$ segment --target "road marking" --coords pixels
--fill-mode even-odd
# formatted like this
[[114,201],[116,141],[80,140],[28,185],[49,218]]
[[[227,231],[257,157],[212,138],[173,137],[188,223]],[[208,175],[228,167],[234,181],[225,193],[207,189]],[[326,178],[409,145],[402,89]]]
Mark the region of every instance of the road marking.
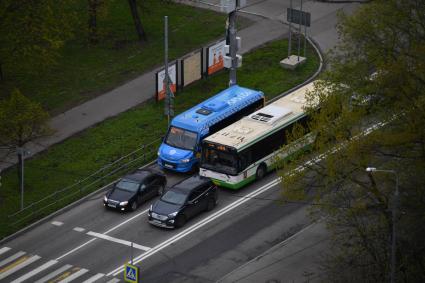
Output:
[[72,267],[72,265],[68,264],[66,265],[65,265],[51,273],[42,278],[35,282],[36,283],[43,283],[55,277],[68,269]]
[[22,282],[35,275],[48,268],[53,265],[57,263],[57,261],[53,260],[51,260],[49,261],[35,269],[28,273],[18,278],[11,282],[12,283],[18,283]]
[[25,252],[21,251],[11,256],[0,262],[0,267],[9,263],[22,256],[26,254]]
[[79,277],[88,272],[88,270],[83,268],[79,270],[68,277],[58,282],[59,283],[66,283],[70,282]]
[[[90,231],[91,232],[87,232],[87,235],[99,238],[110,241],[125,245],[127,246],[131,246],[131,242],[129,241],[124,240],[112,237],[107,235],[94,232]],[[133,247],[141,250],[148,251],[151,249],[151,248],[133,243]]]
[[6,247],[4,247],[0,249],[0,255],[10,250],[12,248]]
[[106,274],[100,273],[97,274],[91,277],[82,283],[92,283],[101,278]]
[[[102,234],[107,234],[115,230],[136,218],[142,215],[147,213],[149,209],[147,209],[143,211],[117,225],[113,227],[107,231]],[[94,238],[77,247],[58,257],[56,260],[59,260],[71,254],[85,246],[92,242],[96,240],[96,238]]]
[[34,262],[41,258],[40,256],[35,255],[30,257],[25,256],[21,258],[9,266],[5,268],[7,270],[5,271],[0,271],[0,280],[1,280],[12,274],[17,271]]
[[[136,264],[145,259],[157,253],[170,245],[183,238],[221,216],[248,201],[252,198],[268,190],[276,185],[280,182],[280,178],[277,178],[248,194],[243,198],[241,198],[202,220],[188,228],[178,234],[159,244],[148,251],[140,255],[133,260],[133,264]],[[115,276],[119,274],[124,270],[124,266],[120,266],[106,275],[109,276]]]
[[50,223],[54,225],[57,226],[61,226],[65,223],[58,221],[54,221]]
[[114,278],[106,282],[109,283],[115,283],[120,282],[120,280],[116,278]]
[[85,229],[80,227],[76,227],[72,230],[79,232],[84,232],[85,230]]

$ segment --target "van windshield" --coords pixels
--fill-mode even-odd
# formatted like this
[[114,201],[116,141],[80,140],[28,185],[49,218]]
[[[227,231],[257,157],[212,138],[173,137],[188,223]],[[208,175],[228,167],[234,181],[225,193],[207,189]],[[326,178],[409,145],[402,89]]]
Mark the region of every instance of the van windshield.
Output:
[[170,146],[188,150],[195,150],[197,141],[197,134],[193,132],[189,131],[179,128],[171,126],[169,131],[165,139],[165,143]]

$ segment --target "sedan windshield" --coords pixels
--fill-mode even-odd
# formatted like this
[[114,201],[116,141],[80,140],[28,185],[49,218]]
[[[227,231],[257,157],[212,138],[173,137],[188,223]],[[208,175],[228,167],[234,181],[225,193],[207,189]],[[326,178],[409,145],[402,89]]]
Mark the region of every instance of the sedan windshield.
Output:
[[137,191],[139,187],[139,183],[129,179],[122,179],[117,183],[115,187],[121,190],[132,192],[137,192]]
[[184,204],[186,197],[186,195],[178,191],[170,190],[169,190],[161,197],[161,201],[162,200],[169,203],[181,205]]
[[189,150],[194,150],[196,145],[197,139],[197,134],[180,128],[172,127],[171,127],[165,140],[165,143],[171,146]]

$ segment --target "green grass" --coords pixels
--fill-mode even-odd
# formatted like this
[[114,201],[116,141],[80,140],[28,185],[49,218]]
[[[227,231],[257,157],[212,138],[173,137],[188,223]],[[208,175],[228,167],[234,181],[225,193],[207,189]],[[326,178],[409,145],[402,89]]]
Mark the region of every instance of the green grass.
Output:
[[[166,131],[167,121],[163,114],[163,104],[150,101],[118,116],[107,120],[51,148],[26,162],[25,170],[26,174],[25,204],[27,205],[72,183],[91,173],[122,156],[159,137]],[[319,64],[318,59],[312,48],[308,48],[307,62],[294,71],[283,70],[278,63],[284,56],[287,47],[286,40],[280,40],[268,44],[248,54],[244,55],[242,68],[238,69],[238,84],[242,86],[262,90],[266,95],[268,100],[304,81],[316,71]],[[176,114],[183,111],[227,87],[228,83],[228,72],[223,72],[197,82],[187,87],[175,97]],[[16,169],[11,169],[3,174],[0,196],[0,237],[10,234],[21,226],[11,227],[6,225],[7,215],[19,210],[19,187]],[[44,213],[52,212],[54,207]],[[65,204],[61,203],[58,207]]]
[[[163,63],[163,36],[164,16],[168,14],[169,22],[169,57],[171,61],[217,38],[224,36],[225,20],[225,15],[206,10],[193,8],[188,6],[156,0],[144,0],[138,2],[143,3],[140,16],[148,38],[147,42],[138,44],[135,30],[127,1],[108,1],[108,12],[100,15],[98,22],[100,37],[100,44],[91,47],[87,43],[87,0],[77,0],[75,4],[74,10],[78,11],[77,25],[73,40],[68,41],[62,49],[57,65],[45,70],[37,70],[38,66],[34,66],[33,74],[24,73],[19,66],[12,65],[4,66],[5,76],[5,81],[0,83],[0,98],[9,94],[11,89],[17,87],[26,95],[39,102],[53,115],[77,105],[109,90]],[[242,27],[248,25],[248,20],[241,18]]]

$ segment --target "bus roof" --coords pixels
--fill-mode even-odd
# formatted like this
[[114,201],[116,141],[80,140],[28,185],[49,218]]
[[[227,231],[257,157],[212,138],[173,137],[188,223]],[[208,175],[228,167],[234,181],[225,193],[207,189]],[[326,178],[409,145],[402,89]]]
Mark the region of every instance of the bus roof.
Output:
[[297,120],[304,115],[303,106],[306,105],[306,100],[305,96],[307,92],[313,90],[314,86],[312,82],[271,103],[259,110],[249,115],[204,139],[204,142],[211,142],[232,147],[239,151],[243,149],[258,139],[269,134],[295,120]]
[[234,85],[222,91],[214,96],[182,113],[177,116],[172,120],[171,125],[198,133],[206,131],[207,134],[210,126],[238,111],[248,105],[263,98],[264,96],[263,92],[250,89]]

